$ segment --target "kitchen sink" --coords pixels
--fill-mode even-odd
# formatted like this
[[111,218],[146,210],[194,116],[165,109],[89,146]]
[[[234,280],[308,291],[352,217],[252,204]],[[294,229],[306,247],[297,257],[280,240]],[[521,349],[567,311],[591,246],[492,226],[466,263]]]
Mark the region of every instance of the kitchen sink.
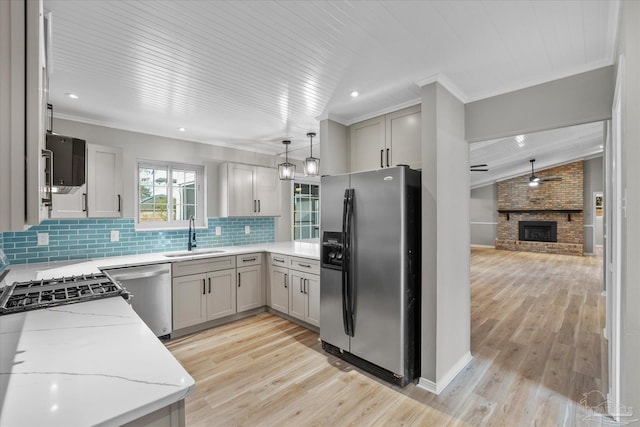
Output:
[[163,256],[173,258],[178,257],[193,256],[207,254],[215,254],[222,253],[226,252],[222,250],[210,249],[194,249],[190,251],[186,250],[172,252],[168,252],[163,254]]

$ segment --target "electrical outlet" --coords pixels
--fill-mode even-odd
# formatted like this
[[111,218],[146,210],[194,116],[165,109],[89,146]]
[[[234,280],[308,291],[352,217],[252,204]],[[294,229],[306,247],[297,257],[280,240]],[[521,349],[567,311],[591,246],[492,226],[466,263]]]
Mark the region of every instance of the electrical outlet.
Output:
[[222,232],[221,234],[221,228],[220,226],[216,226],[215,229],[215,235],[217,236],[221,236]]
[[247,225],[245,227],[245,234],[250,234],[250,227],[251,226]]
[[110,234],[110,238],[111,242],[118,242],[119,240],[119,230],[111,230]]
[[37,245],[40,246],[48,246],[49,244],[49,234],[47,233],[37,233]]

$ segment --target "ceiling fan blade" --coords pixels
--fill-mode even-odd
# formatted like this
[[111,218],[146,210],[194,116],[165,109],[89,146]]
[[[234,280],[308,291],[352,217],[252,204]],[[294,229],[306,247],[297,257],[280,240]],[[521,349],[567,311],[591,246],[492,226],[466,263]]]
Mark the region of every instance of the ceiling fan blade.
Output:
[[545,178],[540,181],[542,181],[546,182],[553,181],[562,181],[562,177],[552,177],[548,178]]
[[483,169],[471,168],[470,171],[473,172],[486,172],[490,170],[488,169]]
[[475,165],[471,165],[470,167],[471,169],[478,168],[483,168],[489,166],[486,164],[479,164]]

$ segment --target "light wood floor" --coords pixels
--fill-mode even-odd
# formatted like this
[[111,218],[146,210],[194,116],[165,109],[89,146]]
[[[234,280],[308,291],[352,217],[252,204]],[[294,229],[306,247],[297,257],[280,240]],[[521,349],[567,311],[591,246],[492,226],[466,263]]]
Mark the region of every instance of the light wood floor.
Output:
[[[197,381],[196,390],[186,401],[187,426],[344,426],[348,425],[413,426],[556,426],[597,425],[584,418],[590,413],[579,402],[587,392],[606,388],[606,345],[601,332],[604,325],[605,301],[601,293],[602,262],[596,257],[578,257],[473,249],[472,253],[471,362],[438,397],[413,385],[400,389],[383,382],[322,351],[317,334],[278,317],[266,313],[170,342],[166,345]],[[601,403],[595,392],[588,395],[589,405]]]

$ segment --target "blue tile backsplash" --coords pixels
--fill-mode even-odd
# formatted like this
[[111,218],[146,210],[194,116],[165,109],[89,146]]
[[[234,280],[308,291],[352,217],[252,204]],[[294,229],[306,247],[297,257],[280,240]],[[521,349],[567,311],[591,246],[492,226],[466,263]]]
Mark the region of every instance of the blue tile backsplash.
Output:
[[[3,251],[9,264],[20,264],[106,257],[183,250],[187,248],[187,230],[149,231],[136,231],[133,217],[116,219],[69,219],[47,220],[22,232],[8,232],[0,233],[0,259]],[[198,248],[202,248],[259,243],[275,242],[275,219],[271,217],[266,218],[208,218],[208,228],[196,230]],[[37,246],[37,232],[49,233],[49,245]],[[110,238],[111,230],[119,230],[120,241],[111,243]],[[221,226],[221,236],[215,236],[215,229]],[[247,224],[250,228],[250,234],[244,234]],[[4,268],[0,261],[0,272]]]

